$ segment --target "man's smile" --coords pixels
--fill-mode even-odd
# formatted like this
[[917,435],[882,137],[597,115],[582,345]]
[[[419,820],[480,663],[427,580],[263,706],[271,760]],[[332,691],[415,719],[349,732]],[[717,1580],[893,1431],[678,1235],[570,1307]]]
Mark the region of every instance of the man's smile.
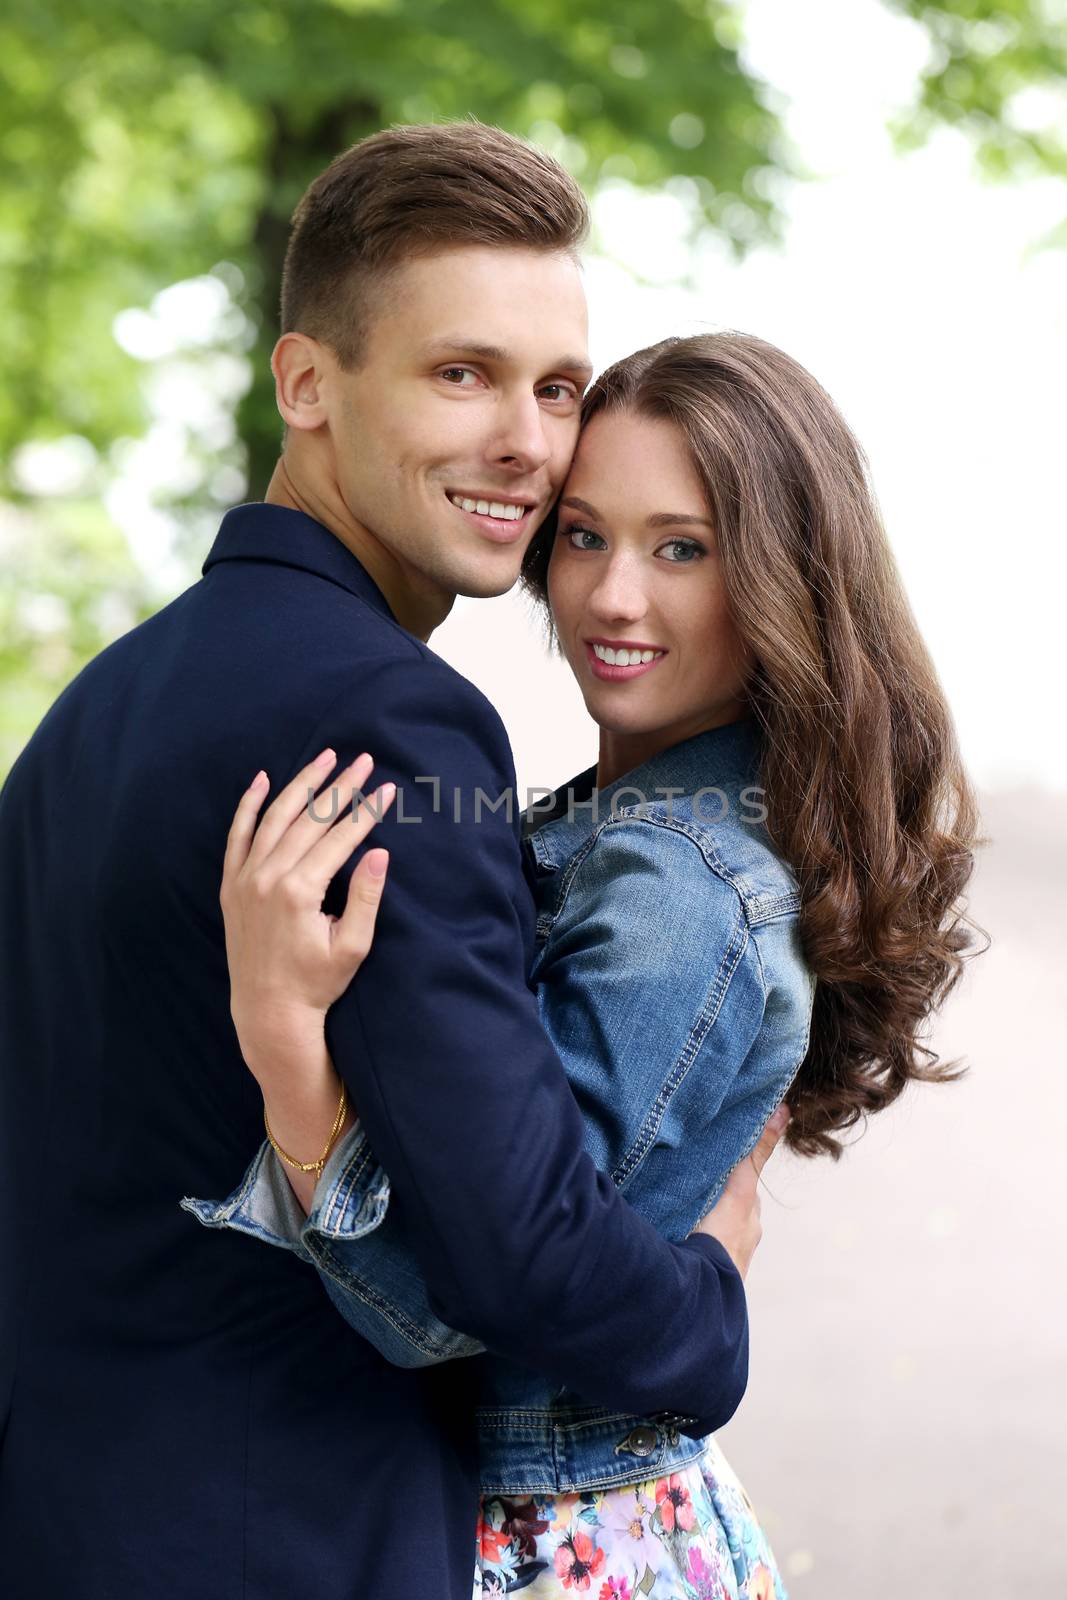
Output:
[[489,538],[500,543],[512,543],[525,535],[525,522],[529,514],[536,506],[537,500],[505,497],[486,491],[477,490],[461,491],[447,490],[446,497],[453,506],[477,525]]

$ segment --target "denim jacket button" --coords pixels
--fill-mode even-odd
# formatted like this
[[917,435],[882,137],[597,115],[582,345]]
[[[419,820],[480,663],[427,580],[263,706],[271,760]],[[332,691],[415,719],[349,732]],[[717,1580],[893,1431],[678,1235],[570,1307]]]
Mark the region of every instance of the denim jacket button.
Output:
[[630,1453],[639,1457],[650,1456],[655,1450],[658,1443],[658,1433],[654,1427],[647,1425],[638,1425],[615,1448],[615,1453]]

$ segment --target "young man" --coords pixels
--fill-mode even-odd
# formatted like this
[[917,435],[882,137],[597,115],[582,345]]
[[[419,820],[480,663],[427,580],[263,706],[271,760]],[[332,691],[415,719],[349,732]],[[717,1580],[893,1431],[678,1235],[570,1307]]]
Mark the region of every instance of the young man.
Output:
[[[504,593],[570,464],[587,367],[585,307],[574,253],[586,225],[580,192],[552,161],[496,130],[459,126],[391,130],[349,151],[312,185],[295,218],[274,368],[288,440],[265,503],[228,513],[196,586],[94,660],[57,701],[16,765],[0,799],[3,912],[0,1248],[0,1592],[9,1600],[234,1600],[470,1596],[477,1486],[471,1417],[477,1360],[411,1372],[390,1366],[338,1318],[314,1273],[290,1254],[199,1228],[178,1207],[182,1195],[221,1193],[261,1138],[261,1104],[232,1034],[218,891],[226,832],[237,799],[262,761],[279,788],[327,746],[346,764],[365,748],[376,756],[375,781],[403,781],[410,825],[394,825],[388,893],[377,923],[375,985],[354,984],[330,1014],[330,1049],[382,1163],[441,1316],[501,1353],[628,1412],[682,1412],[703,1433],[727,1420],[743,1393],[747,1353],[743,1285],[724,1247],[704,1233],[671,1247],[640,1222],[584,1155],[582,1122],[524,980],[534,933],[515,820],[498,811],[455,822],[450,797],[514,786],[508,739],[488,702],[422,644],[459,594]],[[594,1267],[599,1285],[595,1320],[581,1294]],[[552,1251],[516,1247],[534,1229]],[[291,1149],[309,1129],[276,1128]]]

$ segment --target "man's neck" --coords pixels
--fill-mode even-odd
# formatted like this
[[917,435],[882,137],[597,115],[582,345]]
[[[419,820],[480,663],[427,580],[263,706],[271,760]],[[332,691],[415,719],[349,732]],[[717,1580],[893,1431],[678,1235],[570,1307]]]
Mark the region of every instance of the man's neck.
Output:
[[425,642],[450,613],[455,597],[444,595],[427,581],[421,582],[415,573],[350,515],[336,486],[328,486],[325,492],[304,482],[294,481],[283,456],[277,463],[264,497],[265,502],[300,511],[326,527],[358,560],[379,588],[400,625]]

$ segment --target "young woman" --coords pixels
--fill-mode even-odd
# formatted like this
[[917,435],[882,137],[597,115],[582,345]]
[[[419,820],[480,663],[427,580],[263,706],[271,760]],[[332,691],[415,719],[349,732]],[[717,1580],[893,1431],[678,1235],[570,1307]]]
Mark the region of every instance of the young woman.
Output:
[[[726,334],[663,342],[613,366],[586,396],[579,448],[553,520],[533,540],[523,571],[600,729],[598,760],[526,823],[526,849],[540,916],[532,984],[586,1120],[588,1151],[654,1227],[678,1240],[695,1227],[783,1098],[792,1112],[786,1140],[798,1154],[840,1156],[840,1133],[890,1104],[910,1080],[943,1081],[956,1075],[919,1042],[922,1026],[956,981],[969,942],[959,903],[971,869],[976,816],[941,690],[899,585],[859,447],[823,389],[785,354],[749,336]],[[481,1387],[482,1509],[475,1594],[592,1592],[602,1600],[785,1595],[773,1557],[743,1491],[712,1440],[691,1440],[664,1418],[621,1418],[490,1357]],[[209,1225],[242,1227],[312,1260],[345,1317],[394,1361],[411,1365],[469,1355],[482,1348],[436,1319],[358,1124],[347,1129],[339,1084],[294,1062],[286,1097],[327,1140],[325,1172],[312,1151],[265,1146],[237,1195],[222,1205],[186,1202]],[[323,1014],[361,962],[296,964],[287,956],[321,912],[257,892],[252,827],[259,801],[245,798],[235,819],[223,891],[236,1020],[249,1059],[257,1047],[252,994],[318,996]]]

